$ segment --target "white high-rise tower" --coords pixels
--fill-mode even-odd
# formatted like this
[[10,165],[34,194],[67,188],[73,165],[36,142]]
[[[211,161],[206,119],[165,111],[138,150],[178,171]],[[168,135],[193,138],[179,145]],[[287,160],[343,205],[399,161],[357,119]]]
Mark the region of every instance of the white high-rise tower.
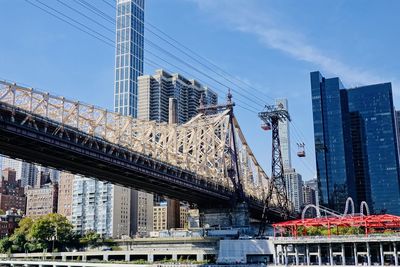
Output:
[[[290,136],[289,121],[285,120],[279,122],[279,131],[280,145],[282,157],[286,187],[289,200],[291,201],[296,212],[300,212],[303,205],[302,176],[296,172],[292,166],[291,157]],[[288,100],[283,98],[284,99],[278,99],[275,101],[275,105],[283,109],[288,110]]]
[[[289,122],[286,120],[279,122],[279,130],[280,144],[284,170],[288,170],[292,168],[291,162],[290,145],[290,139]],[[277,107],[278,106],[281,106],[283,109],[288,110],[288,103],[287,99],[276,99],[275,103]]]

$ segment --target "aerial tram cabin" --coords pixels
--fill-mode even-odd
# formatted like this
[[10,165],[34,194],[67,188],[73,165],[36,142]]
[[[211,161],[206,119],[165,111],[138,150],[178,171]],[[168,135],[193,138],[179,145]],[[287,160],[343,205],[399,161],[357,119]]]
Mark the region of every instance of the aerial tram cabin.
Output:
[[[305,145],[302,141],[302,143],[297,143],[298,148],[297,155],[297,156],[301,158],[306,156],[305,149]],[[271,124],[268,122],[266,123],[261,124],[261,128],[265,131],[268,131],[272,129]]]
[[261,128],[266,131],[268,131],[272,129],[271,124],[269,123],[265,123],[261,125]]
[[305,144],[303,143],[297,143],[298,149],[297,156],[300,157],[304,157],[306,156],[305,151]]

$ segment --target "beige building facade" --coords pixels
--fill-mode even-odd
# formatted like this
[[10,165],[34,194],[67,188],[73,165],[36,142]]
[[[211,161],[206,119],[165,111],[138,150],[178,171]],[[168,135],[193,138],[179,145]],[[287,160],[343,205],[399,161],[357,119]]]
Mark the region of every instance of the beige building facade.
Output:
[[180,221],[180,228],[184,228],[187,229],[188,227],[188,223],[189,207],[186,205],[181,205],[180,208],[180,215],[179,213]]
[[62,172],[60,174],[59,186],[58,199],[58,205],[57,212],[62,215],[66,216],[70,222],[72,218],[72,214],[73,192],[73,187],[74,179],[75,175],[70,173]]
[[131,225],[130,232],[132,236],[146,236],[149,232],[153,230],[153,194],[148,193],[135,190],[131,190],[131,209],[130,220],[131,218],[130,225]]
[[131,189],[120,186],[114,185],[113,188],[113,199],[112,222],[113,220],[112,226],[113,230],[112,231],[114,238],[121,238],[125,236],[129,236],[130,232],[130,215],[131,211],[130,207],[131,197]]
[[168,210],[167,205],[163,205],[161,206],[154,206],[153,211],[153,227],[154,231],[167,230],[167,212]]
[[26,192],[27,200],[26,215],[27,217],[36,218],[51,213],[57,213],[58,195],[58,184],[54,183],[44,184],[41,188],[28,188]]

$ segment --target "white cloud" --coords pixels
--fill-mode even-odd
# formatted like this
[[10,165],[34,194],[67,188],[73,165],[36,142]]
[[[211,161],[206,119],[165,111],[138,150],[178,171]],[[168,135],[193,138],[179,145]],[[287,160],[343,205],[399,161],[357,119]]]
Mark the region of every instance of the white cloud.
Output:
[[366,84],[371,84],[385,81],[384,79],[362,69],[350,66],[326,54],[316,47],[308,43],[305,37],[299,33],[288,30],[283,25],[284,23],[278,19],[279,13],[272,9],[261,11],[257,6],[254,0],[190,0],[197,4],[200,9],[212,14],[213,18],[237,31],[254,35],[265,45],[270,48],[280,51],[292,57],[297,60],[305,61],[313,64],[319,69],[324,72],[339,76],[348,86],[354,86]]

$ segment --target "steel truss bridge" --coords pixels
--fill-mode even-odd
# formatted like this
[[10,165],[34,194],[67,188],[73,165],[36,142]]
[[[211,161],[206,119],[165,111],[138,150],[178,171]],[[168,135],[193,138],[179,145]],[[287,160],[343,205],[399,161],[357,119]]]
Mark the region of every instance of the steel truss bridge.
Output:
[[[126,116],[87,104],[5,82],[0,82],[0,153],[8,156],[90,177],[144,191],[160,194],[177,199],[196,203],[201,207],[230,207],[237,197],[236,187],[237,183],[242,186],[243,200],[247,202],[252,219],[261,217],[265,197],[270,188],[268,176],[263,170],[249,147],[232,110],[228,109],[218,113],[210,114],[201,113],[183,125],[172,124],[141,120]],[[273,221],[279,220],[283,213],[275,198],[271,198],[270,215]],[[235,151],[232,151],[232,144],[235,144]],[[234,169],[233,162],[238,163]]]

